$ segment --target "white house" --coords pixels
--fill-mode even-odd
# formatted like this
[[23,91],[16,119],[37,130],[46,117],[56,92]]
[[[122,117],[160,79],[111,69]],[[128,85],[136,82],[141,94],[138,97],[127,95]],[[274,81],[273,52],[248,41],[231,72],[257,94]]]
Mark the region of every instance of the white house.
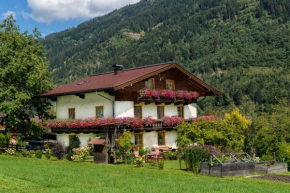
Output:
[[[173,62],[123,70],[122,66],[118,65],[114,65],[114,71],[106,73],[93,75],[62,86],[39,96],[46,97],[56,101],[56,120],[72,119],[69,121],[59,121],[50,125],[53,131],[57,136],[57,140],[62,141],[66,146],[70,146],[70,136],[77,135],[81,142],[81,146],[87,146],[88,140],[100,136],[105,136],[113,142],[125,130],[133,132],[131,140],[138,147],[169,147],[176,148],[176,141],[177,134],[173,127],[179,119],[177,117],[190,121],[197,116],[196,101],[201,97],[216,95],[221,93],[205,83],[177,64]],[[113,121],[104,123],[108,117],[120,118],[125,117],[134,117],[135,115],[140,121],[150,115],[154,123],[147,125],[141,121],[137,127],[132,126],[132,122],[125,124],[120,124]],[[94,123],[84,120],[72,121],[75,119],[85,119],[95,117]],[[97,122],[102,119],[103,124]],[[87,125],[79,122],[89,123]]]

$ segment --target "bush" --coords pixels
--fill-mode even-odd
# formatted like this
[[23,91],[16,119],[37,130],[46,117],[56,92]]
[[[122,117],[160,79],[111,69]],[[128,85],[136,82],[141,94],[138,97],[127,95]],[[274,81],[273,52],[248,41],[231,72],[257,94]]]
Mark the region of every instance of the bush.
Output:
[[195,171],[193,172],[199,173],[201,165],[201,162],[206,161],[208,161],[210,154],[210,152],[208,148],[207,147],[209,146],[198,146],[200,147],[195,146],[193,147],[188,147],[184,149],[184,160],[186,164],[188,170]]
[[63,158],[65,155],[65,149],[63,144],[59,142],[57,142],[52,149],[52,155],[58,159],[59,160],[63,159]]
[[46,143],[45,145],[44,143],[44,148],[47,149],[52,149],[53,148],[55,144],[53,143]]
[[85,161],[87,158],[89,156],[91,147],[85,146],[87,147],[75,148],[74,147],[73,151],[77,156],[78,154],[77,158],[81,161]]
[[133,153],[129,153],[125,155],[124,162],[126,164],[133,164],[134,163],[135,155]]
[[69,151],[66,156],[66,159],[69,161],[73,161],[73,157],[72,159],[73,156],[73,153],[70,151]]
[[24,148],[20,153],[23,157],[27,157],[27,152]]
[[42,157],[42,151],[41,150],[37,150],[35,153],[35,157],[39,159],[43,158]]
[[158,169],[163,170],[164,168],[164,160],[159,160],[157,163],[157,165]]
[[6,152],[6,155],[16,155],[17,154],[15,150],[13,149],[8,149],[4,152]]
[[139,153],[140,156],[142,156],[148,153],[148,149],[146,149],[140,148]]
[[70,136],[70,145],[71,149],[78,148],[79,148],[81,143],[77,135],[74,135]]
[[51,158],[51,154],[50,153],[46,153],[45,155],[46,159],[50,159]]
[[131,133],[129,131],[125,131],[127,132],[124,132],[122,136],[117,139],[116,140],[116,141],[119,145],[120,154],[121,154],[124,160],[128,159],[126,158],[129,153],[130,155],[130,153],[132,149],[131,138]]
[[136,158],[135,163],[137,167],[144,167],[145,165],[145,160],[143,159],[144,158],[140,156]]

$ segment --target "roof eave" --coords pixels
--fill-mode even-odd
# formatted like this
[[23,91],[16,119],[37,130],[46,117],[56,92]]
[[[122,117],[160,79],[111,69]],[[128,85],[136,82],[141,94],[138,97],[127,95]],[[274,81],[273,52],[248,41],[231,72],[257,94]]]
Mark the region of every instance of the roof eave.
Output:
[[113,92],[113,88],[102,88],[98,89],[93,89],[78,91],[66,92],[62,93],[50,94],[41,94],[33,97],[38,98],[48,98],[62,96],[68,95],[81,94],[94,92],[99,91],[107,91],[112,90]]

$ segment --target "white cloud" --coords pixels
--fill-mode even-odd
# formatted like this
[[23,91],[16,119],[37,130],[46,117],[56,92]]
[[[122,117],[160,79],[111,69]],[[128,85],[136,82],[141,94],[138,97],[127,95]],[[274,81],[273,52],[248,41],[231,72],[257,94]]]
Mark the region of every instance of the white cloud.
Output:
[[115,9],[117,9],[129,4],[133,4],[138,2],[141,0],[40,0],[28,0],[28,5],[31,9],[31,13],[22,12],[23,18],[31,18],[39,22],[44,23],[50,23],[54,21],[65,21],[71,19],[85,18],[86,19],[95,17],[103,15]]
[[3,13],[2,12],[1,17],[2,19],[6,19],[8,16],[13,15],[14,19],[16,19],[16,13],[13,11],[8,11]]

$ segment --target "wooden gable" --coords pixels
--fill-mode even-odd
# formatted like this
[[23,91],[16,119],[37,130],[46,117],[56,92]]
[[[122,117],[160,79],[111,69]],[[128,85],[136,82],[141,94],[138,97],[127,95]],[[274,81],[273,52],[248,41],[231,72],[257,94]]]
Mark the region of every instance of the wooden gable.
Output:
[[176,68],[171,68],[163,72],[155,74],[149,77],[127,86],[121,89],[116,91],[116,101],[136,101],[139,97],[139,90],[144,89],[145,87],[145,82],[149,79],[153,78],[154,79],[155,87],[156,90],[166,89],[166,81],[169,80],[174,80],[175,86],[175,91],[179,90],[190,91],[194,91],[199,92],[201,96],[205,96],[214,95],[214,93],[207,88],[201,85],[192,78],[180,70]]

